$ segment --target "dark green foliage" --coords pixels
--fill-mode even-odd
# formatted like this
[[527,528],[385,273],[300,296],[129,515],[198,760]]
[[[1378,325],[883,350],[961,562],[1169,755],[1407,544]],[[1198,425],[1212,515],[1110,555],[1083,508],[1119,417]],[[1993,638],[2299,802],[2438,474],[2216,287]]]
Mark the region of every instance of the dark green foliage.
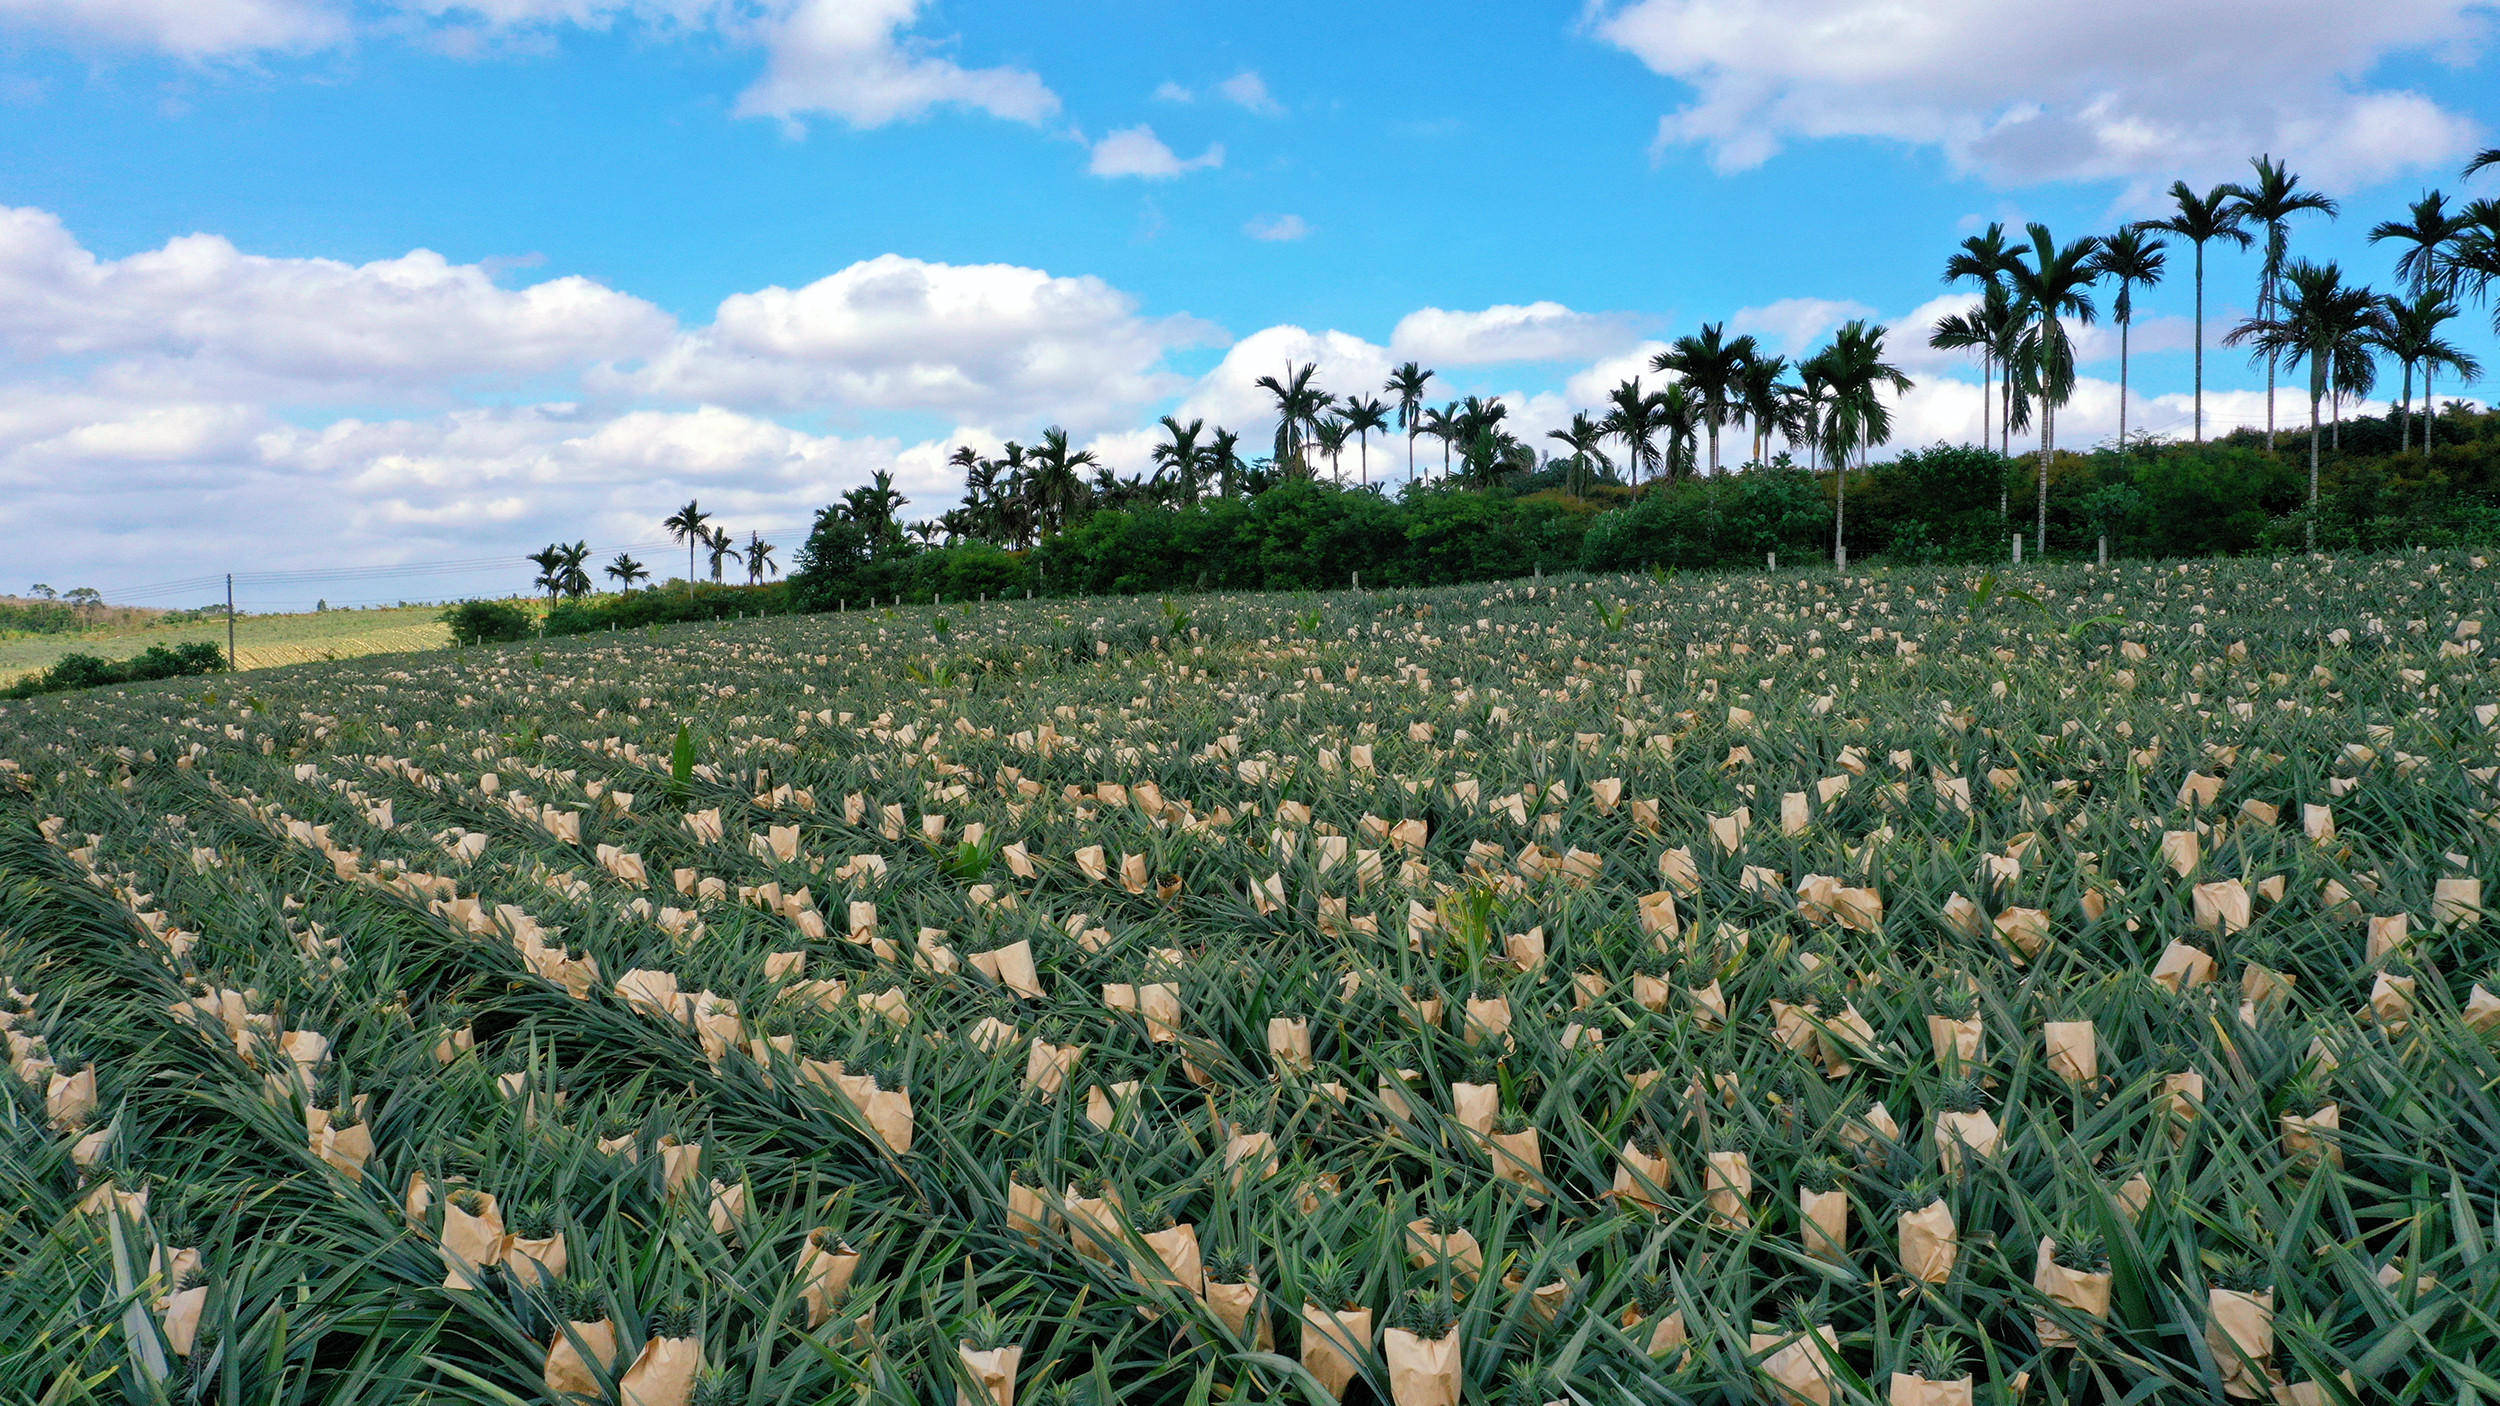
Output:
[[439,618],[449,627],[455,643],[462,646],[516,641],[527,638],[535,631],[529,613],[520,606],[504,601],[479,600],[464,602],[446,609]]
[[212,642],[192,642],[172,646],[152,645],[140,655],[124,661],[109,661],[82,653],[65,656],[41,674],[30,676],[0,691],[0,699],[20,699],[51,693],[220,672],[226,669],[224,650]]
[[710,621],[749,616],[786,614],[795,609],[791,582],[751,586],[701,584],[565,601],[549,611],[543,629],[548,636],[583,635],[669,624]]

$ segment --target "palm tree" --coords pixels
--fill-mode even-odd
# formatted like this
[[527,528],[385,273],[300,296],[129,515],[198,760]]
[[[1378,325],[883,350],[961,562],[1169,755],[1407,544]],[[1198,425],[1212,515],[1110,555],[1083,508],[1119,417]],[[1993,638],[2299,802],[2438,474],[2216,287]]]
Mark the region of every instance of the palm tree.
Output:
[[1159,422],[1167,437],[1150,451],[1150,461],[1154,464],[1158,482],[1168,475],[1183,502],[1195,504],[1204,470],[1205,450],[1197,443],[1205,425],[1204,419],[1195,419],[1184,427],[1173,416],[1165,415]]
[[1061,530],[1081,510],[1087,491],[1081,475],[1082,470],[1099,462],[1092,451],[1071,451],[1066,430],[1053,425],[1043,431],[1041,442],[1027,451],[1026,496],[1033,509],[1035,521],[1044,535]]
[[707,553],[713,582],[720,585],[723,581],[723,560],[728,559],[739,559],[741,554],[734,545],[734,540],[724,528],[714,527],[710,532],[707,542]]
[[748,571],[751,585],[759,584],[767,569],[779,575],[779,568],[773,560],[775,546],[762,537],[759,531],[751,531],[750,538],[745,550],[745,561]]
[[1470,475],[1481,480],[1481,486],[1488,487],[1507,462],[1509,448],[1518,442],[1500,427],[1508,414],[1508,407],[1497,398],[1487,400],[1470,394],[1460,403],[1455,420],[1458,441],[1464,446],[1464,464]]
[[[1967,237],[1946,262],[1942,279],[1949,285],[1966,281],[1976,284],[1983,297],[1991,290],[2002,290],[2014,253],[2005,242],[2003,223],[1991,223],[1982,234]],[[1931,345],[1940,349],[1979,349],[1983,368],[1983,432],[1991,383],[1991,373],[1997,363],[1995,343],[1985,340],[1962,344],[1939,343],[1931,337]]]
[[[1802,442],[1808,450],[1810,471],[1820,468],[1822,442],[1832,390],[1828,374],[1828,360],[1807,357],[1797,364],[1798,380],[1788,391],[1789,404],[1786,415],[1796,442]],[[1985,434],[1985,407],[1983,402],[1983,438]]]
[[2455,238],[2466,226],[2463,220],[2447,211],[2443,193],[2433,190],[2409,206],[2409,219],[2382,221],[2370,230],[2370,242],[2397,241],[2402,247],[2396,265],[2397,276],[2416,294],[2439,288],[2453,289],[2457,274],[2447,266],[2446,257]]
[[[2266,155],[2251,159],[2258,178],[2252,185],[2234,185],[2229,188],[2233,213],[2264,228],[2267,241],[2261,266],[2257,321],[2273,320],[2288,247],[2288,223],[2290,216],[2310,210],[2332,217],[2339,211],[2336,202],[2319,192],[2298,190],[2299,178]],[[2269,453],[2276,447],[2275,394],[2277,355],[2270,351],[2267,356],[2267,409]]]
[[2245,249],[2253,238],[2242,226],[2232,185],[2215,186],[2202,198],[2184,181],[2175,181],[2169,191],[2176,207],[2174,215],[2154,223],[2154,227],[2191,241],[2195,252],[2195,347],[2194,351],[2195,385],[2194,441],[2202,443],[2202,370],[2205,344],[2203,293],[2206,243],[2216,240],[2230,241]]
[[1377,399],[1348,396],[1343,402],[1344,423],[1357,437],[1362,483],[1368,487],[1368,463],[1367,440],[1369,432],[1386,430],[1389,422],[1389,408]]
[[1624,440],[1632,485],[1638,488],[1645,464],[1655,475],[1658,465],[1657,453],[1651,441],[1663,426],[1661,396],[1656,392],[1644,392],[1637,376],[1619,384],[1609,395],[1609,409],[1600,423],[1607,434]]
[[1332,413],[1321,418],[1312,428],[1312,437],[1318,451],[1330,460],[1332,468],[1332,478],[1342,484],[1341,463],[1342,447],[1351,434],[1350,422]]
[[696,501],[691,499],[678,512],[664,520],[663,526],[668,529],[674,538],[687,543],[689,554],[688,586],[691,591],[695,576],[695,555],[697,544],[708,540],[706,525],[710,516],[700,510]]
[[650,574],[645,566],[624,552],[620,552],[617,556],[604,570],[604,575],[622,582],[622,593],[630,595],[635,581],[648,578]]
[[1670,481],[1679,479],[1696,468],[1696,451],[1702,420],[1701,405],[1684,384],[1677,382],[1668,384],[1658,393],[1658,424],[1668,438],[1664,464]]
[[875,549],[890,547],[900,539],[900,513],[910,500],[895,488],[892,471],[881,469],[873,472],[869,483],[846,490],[842,497],[843,516],[861,528],[870,539]]
[[2027,312],[2029,322],[2021,355],[2033,358],[2041,406],[2041,436],[2036,551],[2045,557],[2048,481],[2054,450],[2055,409],[2070,397],[2075,379],[2072,346],[2064,325],[2067,317],[2089,325],[2097,313],[2088,291],[2098,276],[2096,258],[2101,241],[2088,235],[2060,248],[2044,223],[2030,223],[2028,258],[2018,258],[2009,275],[2009,289]]
[[535,588],[546,590],[551,607],[563,587],[563,569],[566,553],[563,544],[552,543],[525,558],[539,569],[532,584]]
[[2122,455],[2125,451],[2129,380],[2129,343],[2133,311],[2132,288],[2139,283],[2149,287],[2160,283],[2166,264],[2165,241],[2147,234],[2147,225],[2129,224],[2104,239],[2094,261],[2096,276],[2116,280],[2117,292],[2113,302],[2113,316],[2121,331],[2121,368],[2118,443]]
[[1239,438],[1236,432],[1219,426],[1215,431],[1206,454],[1208,471],[1218,481],[1220,497],[1232,497],[1241,464],[1238,453]]
[[1444,481],[1448,478],[1451,468],[1451,449],[1460,432],[1457,416],[1459,406],[1454,402],[1445,406],[1424,411],[1420,421],[1421,433],[1442,441],[1444,448]]
[[2233,329],[2226,342],[2253,346],[2252,360],[2259,356],[2309,367],[2311,408],[2308,513],[2305,531],[2306,549],[2315,552],[2321,441],[2320,407],[2328,392],[2335,365],[2347,343],[2368,338],[2378,300],[2367,288],[2343,285],[2338,267],[2332,262],[2320,265],[2304,260],[2292,262],[2282,271],[2286,287],[2275,302],[2273,317],[2248,319]]
[[[1333,403],[1334,398],[1313,385],[1316,363],[1307,363],[1295,369],[1289,362],[1287,376],[1281,381],[1275,377],[1260,377],[1255,388],[1269,392],[1276,402],[1279,420],[1275,445],[1275,461],[1281,472],[1298,461],[1300,448],[1305,443],[1304,434]],[[1297,471],[1308,473],[1308,464],[1301,464]]]
[[1754,356],[1742,368],[1736,389],[1736,404],[1753,429],[1753,462],[1760,464],[1770,458],[1769,444],[1774,433],[1791,429],[1786,417],[1787,388],[1779,379],[1790,368],[1786,358]]
[[2422,368],[2425,400],[2425,440],[2421,450],[2426,457],[2430,447],[2431,379],[2436,368],[2445,366],[2469,381],[2479,376],[2482,368],[2477,360],[2441,335],[2441,326],[2462,313],[2446,293],[2433,289],[2402,297],[2390,295],[2382,300],[2379,346],[2400,363],[2404,373],[2404,399],[2399,415],[2403,427],[2399,449],[2410,449],[2412,383],[2415,366]]
[[2482,151],[2463,168],[2462,176],[2469,179],[2483,169],[2500,166],[2500,147],[2492,147]]
[[1547,431],[1547,437],[1565,444],[1572,452],[1574,496],[1584,496],[1587,461],[1593,459],[1610,470],[1613,465],[1601,450],[1602,441],[1612,434],[1606,423],[1592,418],[1585,412],[1576,412],[1568,428]]
[[1833,342],[1815,355],[1831,393],[1831,405],[1825,421],[1825,437],[1832,450],[1836,478],[1834,565],[1845,566],[1845,477],[1853,448],[1862,460],[1869,449],[1890,439],[1891,413],[1881,394],[1887,388],[1896,396],[1908,392],[1913,382],[1896,366],[1884,360],[1887,328],[1861,319],[1848,322],[1835,333]]
[[1652,358],[1651,370],[1676,373],[1699,401],[1709,436],[1709,469],[1714,474],[1720,470],[1719,431],[1732,418],[1731,411],[1743,366],[1753,358],[1756,342],[1749,334],[1728,340],[1722,324],[1705,324],[1698,335],[1688,334]]
[[1396,423],[1407,437],[1409,448],[1409,475],[1411,481],[1415,474],[1414,452],[1416,435],[1421,428],[1424,390],[1433,373],[1412,360],[1400,365],[1392,371],[1383,389],[1395,397]]

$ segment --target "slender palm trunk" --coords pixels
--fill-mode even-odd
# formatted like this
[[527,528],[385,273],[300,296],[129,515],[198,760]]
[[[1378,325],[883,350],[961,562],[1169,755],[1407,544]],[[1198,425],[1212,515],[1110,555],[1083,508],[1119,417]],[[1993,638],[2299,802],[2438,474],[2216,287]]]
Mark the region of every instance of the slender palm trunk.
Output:
[[2122,457],[2127,449],[2127,421],[2129,378],[2129,342],[2132,317],[2120,320],[2121,334],[2121,398],[2119,416],[2118,446]]
[[2413,365],[2409,360],[2403,363],[2403,397],[2397,418],[2400,425],[2400,453],[2410,448],[2411,397]]
[[1415,470],[1415,445],[1416,429],[1410,424],[1406,432],[1409,450],[1409,473],[1410,481],[1414,478]]
[[1710,460],[1709,469],[1711,474],[1716,475],[1720,468],[1720,426],[1715,417],[1709,427]]
[[1368,454],[1367,433],[1358,437],[1361,468],[1362,485],[1368,487]]
[[1845,457],[1835,471],[1836,503],[1833,559],[1836,570],[1842,568],[1844,562],[1845,538],[1845,511],[1846,465]]
[[2196,443],[2202,444],[2202,370],[2204,354],[2203,317],[2204,241],[2199,240],[2195,245],[2194,439]]
[[[2276,276],[2279,265],[2279,234],[2270,234],[2268,263],[2260,298],[2260,318],[2271,321],[2275,306]],[[2277,353],[2270,348],[2267,354],[2267,434],[2269,455],[2277,451],[2276,409]]]
[[2040,409],[2042,430],[2037,493],[2037,512],[2035,554],[2045,559],[2046,520],[2049,474],[2053,453],[2054,424],[2055,406],[2045,395]]
[[2316,534],[2316,514],[2318,509],[2320,446],[2319,407],[2321,398],[2314,390],[2312,395],[2309,470],[2308,514],[2305,526],[2306,549],[2313,554],[2317,551]]
[[2424,440],[2421,453],[2426,460],[2431,450],[2435,421],[2435,399],[2432,388],[2436,365],[2426,360],[2423,367],[2424,389]]

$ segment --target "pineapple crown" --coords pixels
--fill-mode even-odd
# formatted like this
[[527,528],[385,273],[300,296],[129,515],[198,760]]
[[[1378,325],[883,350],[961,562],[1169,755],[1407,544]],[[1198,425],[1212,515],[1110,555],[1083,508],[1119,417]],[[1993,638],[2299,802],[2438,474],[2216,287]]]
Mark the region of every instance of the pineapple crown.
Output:
[[451,1193],[448,1203],[465,1214],[474,1216],[481,1215],[489,1209],[490,1203],[485,1194],[472,1188],[462,1188]]
[[720,1368],[708,1368],[698,1375],[689,1399],[689,1406],[737,1406],[745,1395],[740,1382],[727,1371]]
[[1632,1282],[1626,1298],[1627,1305],[1638,1317],[1647,1318],[1663,1310],[1674,1301],[1674,1288],[1670,1277],[1661,1271],[1641,1275]]
[[2084,1273],[2104,1273],[2109,1271],[2110,1259],[2105,1238],[2097,1232],[2079,1230],[2072,1234],[2059,1236],[2052,1250],[2052,1261],[2067,1270]]
[[549,1295],[551,1305],[558,1316],[565,1321],[586,1323],[601,1321],[607,1317],[607,1309],[598,1287],[590,1281],[577,1278],[560,1278],[555,1281]]
[[694,1337],[698,1330],[699,1312],[692,1304],[678,1300],[650,1315],[649,1328],[653,1337],[671,1339],[685,1339]]
[[991,1351],[1009,1345],[1012,1336],[1010,1328],[1003,1318],[992,1309],[985,1306],[968,1318],[959,1334],[962,1345],[974,1351]]
[[1325,1255],[1305,1270],[1305,1298],[1312,1303],[1340,1311],[1348,1311],[1362,1307],[1360,1296],[1361,1278],[1358,1270],[1334,1255]]
[[510,1230],[518,1238],[536,1240],[551,1238],[558,1232],[558,1221],[552,1207],[544,1200],[532,1199],[518,1208],[510,1222]]
[[1172,1229],[1176,1223],[1175,1216],[1167,1203],[1158,1202],[1144,1209],[1136,1218],[1135,1227],[1142,1234],[1153,1234]]
[[2210,1257],[2209,1283],[2216,1289],[2255,1294],[2272,1286],[2264,1263],[2256,1257],[2244,1252],[2233,1251]]
[[1804,1189],[1819,1193],[1828,1193],[1838,1189],[1845,1171],[1837,1160],[1828,1156],[1815,1156],[1804,1159],[1797,1164],[1797,1181]]
[[1963,1077],[1946,1082],[1937,1091],[1934,1099],[1935,1105],[1940,1111],[1963,1114],[1977,1113],[1985,1109],[1988,1099],[1984,1083],[1978,1077]]
[[1458,1307],[1448,1294],[1439,1292],[1427,1293],[1418,1291],[1409,1294],[1393,1316],[1391,1326],[1404,1330],[1423,1340],[1435,1341],[1448,1337],[1455,1329],[1458,1318]]
[[1940,1328],[1928,1328],[1920,1331],[1913,1344],[1910,1359],[1918,1375],[1930,1381],[1956,1380],[1964,1376],[1962,1344],[1954,1335]]
[[1237,1249],[1228,1247],[1208,1253],[1204,1258],[1205,1277],[1210,1281],[1231,1284],[1249,1283],[1255,1272],[1252,1262]]
[[1494,1123],[1496,1132],[1503,1135],[1515,1135],[1529,1131],[1534,1125],[1524,1112],[1515,1107],[1502,1109]]
[[183,1271],[174,1287],[177,1292],[206,1288],[209,1282],[207,1274],[203,1268],[195,1266]]

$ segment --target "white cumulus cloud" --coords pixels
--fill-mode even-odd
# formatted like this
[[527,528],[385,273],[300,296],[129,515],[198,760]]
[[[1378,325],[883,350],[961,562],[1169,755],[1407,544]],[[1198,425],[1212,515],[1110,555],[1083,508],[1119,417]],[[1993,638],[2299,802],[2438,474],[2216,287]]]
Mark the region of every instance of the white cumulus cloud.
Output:
[[1185,317],[1147,318],[1133,298],[1095,277],[1063,277],[1012,265],[950,265],[885,254],[796,289],[773,287],[724,299],[711,326],[690,331],[640,369],[592,377],[593,388],[753,407],[797,409],[826,405],[931,412],[985,424],[1054,417],[1080,430],[1110,422],[1179,387],[1161,366],[1168,351],[1215,337],[1209,325]]
[[1284,109],[1274,98],[1261,75],[1256,70],[1245,70],[1217,84],[1216,90],[1221,96],[1248,111],[1261,116],[1280,115]]
[[1630,320],[1620,315],[1581,313],[1551,300],[1524,305],[1498,305],[1473,312],[1428,307],[1407,315],[1395,326],[1390,341],[1392,354],[1433,364],[1462,365],[1525,361],[1582,360],[1601,355],[1634,340]]
[[1088,170],[1091,175],[1104,178],[1135,177],[1149,179],[1170,179],[1194,170],[1221,167],[1225,151],[1220,143],[1211,145],[1198,156],[1182,160],[1146,124],[1112,132],[1093,145]]
[[25,28],[83,45],[153,50],[189,60],[209,60],[262,51],[297,51],[323,47],[342,40],[351,29],[343,6],[322,0],[0,0],[0,26]]
[[282,384],[289,394],[356,393],[375,386],[411,387],[453,380],[512,380],[661,349],[674,326],[670,318],[652,305],[580,277],[561,277],[516,290],[499,287],[478,265],[454,264],[427,249],[364,264],[244,254],[223,237],[195,233],[117,260],[98,259],[45,210],[0,208],[0,352],[23,362],[114,356],[188,382],[226,386]]
[[1244,231],[1250,238],[1264,242],[1291,242],[1306,238],[1311,232],[1311,227],[1300,214],[1286,213],[1255,217],[1245,223]]
[[1908,7],[1886,0],[1801,0],[1771,7],[1744,0],[1637,0],[1596,13],[1594,32],[1691,90],[1691,100],[1661,120],[1660,143],[1702,145],[1722,171],[1755,167],[1793,140],[1877,138],[1939,148],[1956,168],[2007,184],[2067,178],[2165,182],[2174,174],[2225,177],[2254,151],[2288,157],[2318,184],[2343,189],[2423,166],[2446,167],[2474,136],[2467,118],[2418,93],[2373,84],[2380,60],[2405,53],[2460,60],[2489,35],[2492,10],[2483,0],[2282,0],[2259,6],[2240,0],[1935,0]]
[[922,0],[798,0],[764,26],[770,51],[764,75],[738,100],[741,113],[792,118],[823,112],[864,128],[918,116],[940,105],[962,106],[1018,122],[1039,123],[1056,114],[1060,101],[1035,73],[1012,67],[967,68],[932,51],[926,43],[898,33],[914,23]]

